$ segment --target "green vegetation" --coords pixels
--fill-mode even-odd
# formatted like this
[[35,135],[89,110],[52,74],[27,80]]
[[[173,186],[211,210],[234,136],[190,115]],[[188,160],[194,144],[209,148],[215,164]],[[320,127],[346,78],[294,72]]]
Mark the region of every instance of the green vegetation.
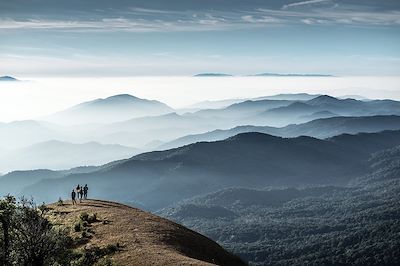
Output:
[[121,246],[118,244],[114,244],[116,245],[107,245],[106,247],[102,248],[95,246],[83,249],[84,250],[79,253],[79,259],[73,261],[71,265],[75,266],[98,265],[102,265],[106,266],[111,265],[109,266],[114,265],[111,259],[106,256],[108,256],[113,254],[121,250]]
[[60,198],[62,197],[60,197],[57,203],[58,206],[63,206],[64,204],[63,200]]
[[7,196],[4,200],[0,200],[0,231],[1,235],[0,240],[0,250],[2,255],[0,259],[0,265],[64,265],[69,258],[69,251],[67,247],[72,245],[72,240],[65,231],[66,229],[55,227],[45,218],[47,208],[43,206],[38,207],[31,201],[24,199],[17,203],[13,196]]
[[90,246],[89,248],[80,248],[82,245],[87,243],[93,233],[90,227],[92,223],[99,222],[96,214],[81,213],[78,221],[74,224],[73,228],[75,232],[81,232],[80,236],[74,238],[69,235],[70,228],[52,224],[46,217],[50,209],[43,205],[37,207],[32,200],[21,199],[18,203],[13,196],[8,196],[0,201],[0,264],[5,266],[18,265],[34,266],[38,265],[67,265],[78,266],[101,265],[113,265],[111,258],[106,257],[119,251],[121,247],[118,243],[114,245],[109,245],[105,247]]

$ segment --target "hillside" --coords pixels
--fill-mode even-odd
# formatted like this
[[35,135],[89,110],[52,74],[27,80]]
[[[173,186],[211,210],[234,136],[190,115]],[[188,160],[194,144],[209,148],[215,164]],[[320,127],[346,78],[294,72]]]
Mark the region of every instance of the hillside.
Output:
[[[50,124],[40,121],[28,120],[24,120],[22,121],[17,121],[6,123],[0,123],[0,147],[7,149],[16,149],[21,148],[37,143],[47,141],[53,139],[62,139],[63,134],[54,129]],[[29,132],[29,134],[26,133]]]
[[[308,137],[284,138],[258,133],[250,133],[240,134],[222,141],[206,143],[197,143],[175,149],[157,152],[144,153],[125,160],[117,161],[103,167],[99,170],[84,174],[75,174],[56,179],[42,180],[24,189],[23,194],[32,195],[35,199],[48,202],[57,200],[60,195],[68,195],[70,191],[65,189],[82,182],[95,185],[94,196],[141,206],[148,210],[156,210],[170,204],[202,193],[206,193],[226,187],[237,186],[255,187],[278,186],[333,185],[345,184],[353,177],[360,175],[368,170],[368,164],[367,160],[370,153],[389,148],[400,144],[400,131],[387,131],[387,132],[353,135],[345,135],[327,140],[321,140]],[[350,145],[353,141],[357,145]]]
[[254,125],[285,126],[290,124],[307,122],[315,116],[315,114],[328,112],[340,116],[362,116],[385,115],[400,115],[400,102],[389,100],[381,100],[361,101],[353,99],[340,99],[326,95],[322,95],[307,101],[295,102],[286,106],[270,109],[258,114],[254,117],[251,118]]
[[382,115],[380,116],[346,117],[334,117],[318,119],[306,123],[289,125],[281,128],[265,126],[241,126],[225,130],[216,130],[199,134],[188,135],[163,144],[158,149],[168,149],[202,141],[215,141],[222,140],[240,133],[253,132],[257,132],[279,136],[286,137],[309,136],[319,138],[326,138],[345,133],[354,134],[361,132],[370,133],[378,132],[384,130],[400,130],[400,116],[390,115],[386,116]]
[[73,168],[74,167],[90,165],[101,165],[111,161],[113,161],[129,157],[139,153],[139,150],[129,147],[122,146],[117,144],[110,144],[106,145],[95,142],[81,143],[79,144],[53,140],[39,143],[23,148],[5,152],[0,154],[0,158],[1,162],[0,171],[6,173],[10,171],[17,170],[44,169],[60,170]]
[[250,265],[400,265],[400,228],[399,224],[400,212],[399,200],[400,190],[400,146],[374,154],[368,162],[372,166],[367,174],[352,180],[351,185],[344,187],[317,187],[301,189],[269,189],[229,188],[188,199],[158,212],[162,216],[178,222],[211,238],[233,252],[248,260]]
[[82,239],[82,244],[76,248],[82,250],[86,248],[114,246],[119,247],[115,252],[108,255],[116,265],[227,265],[245,265],[240,259],[229,253],[220,246],[211,240],[178,224],[143,211],[117,203],[98,200],[88,200],[76,205],[66,202],[62,207],[55,204],[50,205],[49,218],[54,222],[73,229],[82,212],[90,215],[97,214],[97,221],[90,223],[84,237],[82,231],[71,230],[71,236]]

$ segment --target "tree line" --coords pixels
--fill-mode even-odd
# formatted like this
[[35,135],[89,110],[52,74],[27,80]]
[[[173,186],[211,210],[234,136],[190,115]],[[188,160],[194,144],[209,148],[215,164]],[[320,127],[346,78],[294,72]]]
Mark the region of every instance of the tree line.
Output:
[[45,205],[37,206],[32,200],[22,199],[17,202],[15,198],[11,196],[7,196],[0,200],[0,264],[5,266],[14,265],[38,266],[41,265],[64,265],[65,259],[68,258],[68,248],[72,241],[64,231],[65,229],[55,226],[46,218],[47,208]]

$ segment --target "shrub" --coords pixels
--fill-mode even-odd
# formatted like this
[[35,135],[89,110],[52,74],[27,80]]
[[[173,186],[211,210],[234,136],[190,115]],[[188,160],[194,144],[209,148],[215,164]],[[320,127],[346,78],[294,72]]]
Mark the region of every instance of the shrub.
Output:
[[82,221],[81,224],[83,228],[84,228],[88,227],[89,223],[86,221]]
[[64,204],[63,200],[60,198],[62,197],[60,197],[57,203],[57,206],[63,206]]
[[32,200],[27,200],[23,198],[17,203],[14,198],[6,197],[5,201],[0,199],[0,230],[6,233],[6,241],[3,241],[4,235],[0,240],[0,253],[5,255],[0,258],[0,265],[70,265],[68,261],[72,239],[67,236],[68,232],[61,228],[54,225],[45,217],[48,210],[46,206],[42,205],[38,207]]
[[120,250],[121,248],[120,244],[118,243],[116,244],[110,244],[105,247],[105,251],[107,254],[111,254],[116,252]]
[[106,257],[101,259],[96,263],[96,266],[113,266],[115,265],[110,258]]
[[82,223],[78,222],[74,224],[74,231],[76,232],[80,232],[82,230],[81,225],[81,224]]
[[81,236],[83,238],[89,238],[89,236],[87,232],[86,231],[82,231]]
[[79,217],[81,221],[87,221],[88,223],[89,214],[85,212],[82,212]]
[[98,221],[97,217],[97,213],[95,213],[93,214],[88,216],[88,220],[86,220],[90,223],[93,223]]
[[115,245],[108,245],[107,247],[103,248],[97,247],[99,246],[94,246],[87,248],[83,250],[80,258],[72,263],[72,265],[77,266],[97,265],[104,266],[110,266],[114,265],[111,260],[111,259],[106,256],[111,255],[118,251],[117,247],[120,246],[117,244]]

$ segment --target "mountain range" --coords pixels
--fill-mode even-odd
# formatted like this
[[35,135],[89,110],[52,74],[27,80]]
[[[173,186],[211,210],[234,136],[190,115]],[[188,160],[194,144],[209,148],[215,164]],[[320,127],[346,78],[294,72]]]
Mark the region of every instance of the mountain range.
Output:
[[[298,94],[293,96],[287,95],[281,95],[277,97],[278,100],[262,97],[254,100],[248,100],[230,105],[230,106],[219,109],[207,109],[194,112],[190,115],[197,116],[206,117],[212,121],[217,121],[217,119],[224,119],[224,126],[232,126],[249,125],[282,127],[290,124],[307,122],[316,119],[337,116],[361,116],[384,115],[400,115],[400,102],[389,100],[378,100],[364,101],[352,99],[340,99],[325,95],[321,95],[314,98],[309,95]],[[307,99],[305,100],[296,100],[298,99]]]
[[363,173],[369,168],[367,160],[370,154],[400,144],[400,131],[385,131],[380,133],[365,133],[353,135],[341,135],[325,140],[321,140],[309,137],[285,138],[277,137],[260,133],[248,133],[240,134],[222,141],[206,143],[197,143],[170,150],[140,154],[129,159],[114,162],[88,173],[71,174],[61,178],[44,179],[30,186],[24,188],[20,194],[31,195],[42,201],[52,201],[68,193],[68,189],[83,180],[87,183],[96,184],[96,189],[92,191],[94,197],[111,199],[138,205],[151,210],[159,209],[178,201],[201,193],[205,193],[232,186],[260,187],[273,186],[300,186],[318,184],[342,185],[347,183],[350,179]]
[[187,199],[157,212],[160,215],[178,222],[190,228],[206,235],[249,262],[250,265],[307,265],[311,261],[319,265],[360,265],[365,262],[369,265],[394,265],[400,263],[399,242],[399,217],[400,184],[399,180],[400,146],[396,146],[372,155],[369,160],[369,167],[365,174],[355,178],[345,187],[325,186],[302,188],[259,189],[243,188],[228,188]]
[[216,130],[200,134],[190,135],[182,137],[167,143],[162,144],[158,149],[167,149],[174,148],[193,143],[204,141],[218,141],[241,133],[252,132],[257,132],[269,134],[277,136],[287,137],[308,136],[314,137],[322,139],[345,133],[354,134],[361,132],[371,133],[386,130],[400,130],[400,116],[388,115],[390,116],[373,116],[351,117],[335,117],[313,120],[309,122],[301,124],[294,124],[279,128],[266,126],[262,127],[258,126],[241,126],[226,130]]
[[[0,123],[0,171],[19,169],[0,176],[0,195],[12,194],[18,197],[32,197],[38,202],[53,202],[70,196],[71,190],[78,184],[89,184],[89,198],[102,199],[59,211],[52,216],[62,215],[62,222],[76,221],[76,211],[97,211],[113,220],[111,224],[96,225],[92,228],[96,233],[91,244],[99,240],[108,243],[101,230],[112,228],[115,238],[128,240],[115,258],[124,264],[128,250],[136,255],[138,245],[149,247],[144,254],[153,254],[147,261],[176,262],[177,255],[182,261],[201,265],[218,258],[220,264],[242,263],[212,241],[183,228],[175,228],[172,223],[125,206],[102,200],[112,200],[154,212],[185,225],[204,234],[252,265],[307,265],[311,262],[317,265],[385,265],[398,264],[400,236],[399,198],[400,102],[389,100],[362,100],[296,93],[245,99],[232,99],[202,104],[217,107],[198,110],[174,110],[163,103],[142,99],[129,95],[118,95],[81,104],[38,121],[31,120]],[[138,238],[125,238],[124,232],[132,236],[143,234],[151,238],[150,243]],[[156,253],[152,253],[154,243],[160,246]]]
[[[48,146],[38,144],[54,140],[66,143],[83,143],[96,142],[102,145],[118,145],[137,148],[143,151],[172,148],[204,140],[208,141],[221,140],[239,133],[255,131],[279,136],[290,137],[305,135],[322,138],[344,133],[371,132],[388,129],[398,129],[396,119],[389,115],[400,115],[400,102],[388,100],[378,100],[362,101],[351,99],[340,99],[324,95],[300,94],[282,94],[245,100],[234,99],[232,104],[218,109],[204,109],[192,112],[180,113],[160,102],[147,100],[124,94],[88,102],[72,107],[67,110],[44,118],[40,121],[30,120],[0,123],[0,151],[4,154],[15,154],[25,149],[30,151],[34,144],[44,149]],[[0,165],[2,173],[10,170],[27,169],[35,165],[26,160],[14,159],[11,168]],[[53,160],[53,164],[35,164],[49,169],[60,169],[60,165],[69,166],[77,166],[77,160],[67,156],[62,165]],[[99,155],[84,159],[82,163],[102,164],[106,162]],[[320,119],[339,116],[371,116],[371,118],[341,118],[329,120]],[[122,156],[110,156],[111,161]],[[40,158],[39,148],[35,150]],[[303,124],[314,120],[313,124]],[[112,154],[111,146],[107,146]]]

